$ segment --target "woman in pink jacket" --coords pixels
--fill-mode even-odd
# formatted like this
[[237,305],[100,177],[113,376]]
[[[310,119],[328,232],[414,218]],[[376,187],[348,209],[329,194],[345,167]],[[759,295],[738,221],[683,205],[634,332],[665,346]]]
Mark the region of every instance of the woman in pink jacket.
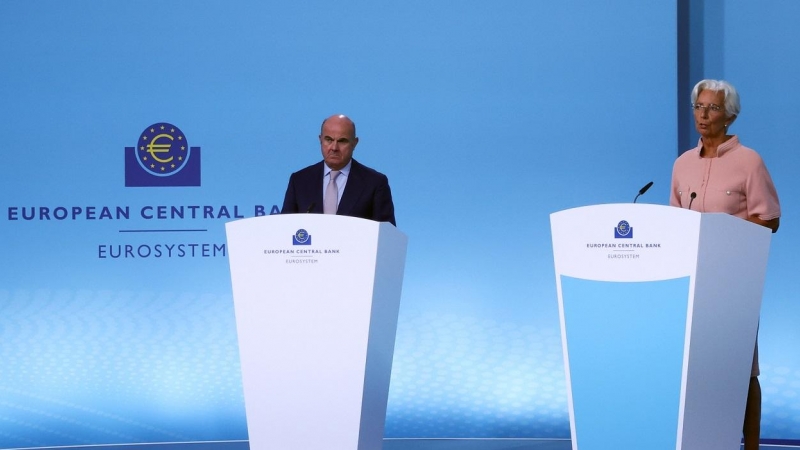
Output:
[[[691,94],[695,125],[701,137],[696,147],[682,154],[676,161],[673,168],[670,205],[705,212],[724,212],[769,228],[775,233],[778,229],[781,212],[778,197],[770,175],[762,159],[755,151],[740,144],[738,137],[728,133],[729,128],[736,119],[740,111],[739,95],[734,87],[726,81],[703,80],[696,85]],[[760,436],[761,392],[759,381],[758,348],[756,342],[743,428],[745,450],[758,450]]]

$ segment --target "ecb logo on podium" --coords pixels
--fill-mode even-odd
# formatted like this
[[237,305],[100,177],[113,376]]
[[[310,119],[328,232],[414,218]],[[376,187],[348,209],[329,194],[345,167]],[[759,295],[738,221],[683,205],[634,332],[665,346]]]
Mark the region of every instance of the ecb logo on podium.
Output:
[[632,228],[629,223],[625,220],[621,220],[615,228],[614,231],[614,235],[615,239],[618,238],[633,238],[633,232]]
[[184,134],[177,126],[164,122],[154,124],[144,130],[139,137],[137,147],[125,147],[125,187],[131,187],[200,186],[201,176],[201,168],[200,147],[190,147]]
[[311,245],[311,237],[309,233],[304,229],[300,229],[292,236],[293,245]]

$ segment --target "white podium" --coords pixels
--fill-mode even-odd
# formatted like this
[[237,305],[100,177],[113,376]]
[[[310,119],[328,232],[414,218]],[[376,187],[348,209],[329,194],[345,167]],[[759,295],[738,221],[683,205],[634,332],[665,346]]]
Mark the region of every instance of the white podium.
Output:
[[747,393],[771,234],[771,230],[725,214],[706,214],[665,206],[641,204],[612,204],[577,208],[551,214],[551,223],[573,450],[645,449],[650,450],[739,450]]
[[254,450],[373,450],[382,448],[386,409],[407,243],[407,237],[390,224],[343,216],[314,214],[293,214],[256,217],[227,223],[226,228],[250,447]]

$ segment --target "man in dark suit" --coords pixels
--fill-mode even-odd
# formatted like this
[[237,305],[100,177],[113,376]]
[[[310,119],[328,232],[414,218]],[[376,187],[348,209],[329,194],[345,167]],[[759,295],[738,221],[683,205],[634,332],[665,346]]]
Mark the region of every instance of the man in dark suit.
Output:
[[281,214],[304,212],[338,214],[391,223],[396,226],[393,203],[388,179],[385,175],[359,163],[352,158],[358,139],[354,123],[345,115],[334,115],[324,120],[319,138],[323,160],[292,174],[286,192]]

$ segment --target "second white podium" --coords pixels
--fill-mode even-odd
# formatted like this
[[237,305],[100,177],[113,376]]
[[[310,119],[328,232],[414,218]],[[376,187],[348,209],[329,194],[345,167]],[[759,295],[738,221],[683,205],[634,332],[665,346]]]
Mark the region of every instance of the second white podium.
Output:
[[641,449],[656,450],[738,450],[771,235],[768,229],[725,214],[705,214],[671,207],[641,204],[594,205],[551,214],[551,222],[573,445],[573,450]]

